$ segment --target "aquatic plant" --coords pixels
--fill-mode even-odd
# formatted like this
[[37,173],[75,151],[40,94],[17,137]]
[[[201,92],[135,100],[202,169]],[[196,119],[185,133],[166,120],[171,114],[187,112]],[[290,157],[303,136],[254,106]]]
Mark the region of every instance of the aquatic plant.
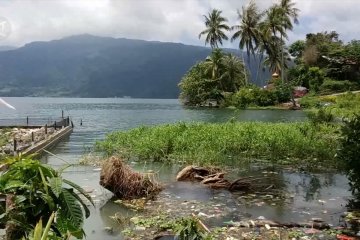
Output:
[[163,125],[152,127],[141,127],[126,131],[115,132],[108,135],[105,140],[96,143],[96,149],[108,155],[118,155],[125,158],[135,158],[139,160],[143,160],[184,162],[198,165],[232,163],[242,164],[247,160],[256,158],[275,163],[286,163],[305,166],[321,165],[332,166],[336,165],[334,157],[337,144],[338,126],[325,124],[314,125],[310,123],[281,123],[241,122],[234,123],[230,122],[221,124],[201,123],[180,123]]
[[48,166],[42,164],[31,156],[25,157],[20,155],[19,157],[7,159],[8,170],[3,173],[0,178],[0,192],[7,195],[7,207],[5,212],[1,216],[0,222],[7,225],[7,239],[19,239],[29,233],[40,220],[48,221],[55,211],[56,216],[56,220],[51,223],[51,228],[59,236],[66,238],[73,236],[79,239],[83,238],[85,234],[82,228],[84,221],[84,216],[89,218],[90,212],[87,206],[80,196],[81,195],[93,204],[91,197],[80,187],[74,183],[61,177],[62,170],[57,171]]

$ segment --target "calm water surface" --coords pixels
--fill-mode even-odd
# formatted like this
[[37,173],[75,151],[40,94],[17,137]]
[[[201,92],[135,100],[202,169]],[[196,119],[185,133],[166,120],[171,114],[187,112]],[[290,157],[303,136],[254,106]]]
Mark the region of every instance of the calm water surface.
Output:
[[[300,111],[266,110],[192,109],[184,109],[177,100],[139,99],[90,99],[68,98],[4,98],[18,110],[7,109],[0,105],[0,119],[7,118],[43,117],[52,118],[61,116],[61,109],[67,115],[71,116],[75,126],[73,134],[66,140],[60,143],[52,152],[56,153],[59,158],[71,163],[76,163],[87,150],[92,147],[95,141],[103,139],[106,134],[116,130],[127,130],[142,125],[152,125],[185,121],[222,122],[234,119],[241,121],[269,121],[273,122],[286,121],[303,121],[307,118],[304,113]],[[196,201],[200,203],[224,204],[224,197],[227,203],[221,210],[227,214],[215,220],[217,225],[227,221],[238,221],[245,218],[255,218],[263,216],[269,219],[285,222],[291,221],[295,222],[304,221],[314,217],[320,217],[332,224],[336,225],[339,221],[339,216],[344,210],[349,194],[346,177],[340,174],[325,173],[321,174],[296,173],[283,169],[277,171],[274,181],[281,183],[283,189],[290,197],[285,201],[278,203],[270,203],[259,200],[251,200],[251,204],[245,204],[241,196],[234,195],[220,191],[214,191],[191,184],[174,182],[174,178],[178,170],[177,166],[159,166],[155,164],[144,167],[133,163],[135,169],[141,170],[145,168],[160,171],[160,179],[168,184],[161,196],[167,197],[171,201]],[[86,222],[85,229],[89,239],[121,239],[121,227],[109,217],[120,211],[123,215],[132,214],[127,210],[108,200],[112,195],[98,185],[99,173],[96,168],[89,166],[82,166],[69,169],[64,176],[85,187],[95,189],[92,194],[96,198],[97,207],[92,210],[92,215]],[[260,167],[246,167],[240,169],[238,175],[262,174],[265,170]],[[56,167],[63,164],[63,161],[56,157],[46,156],[45,160],[50,164]],[[114,227],[114,233],[110,234],[104,231],[104,227]],[[79,126],[82,119],[83,125]]]

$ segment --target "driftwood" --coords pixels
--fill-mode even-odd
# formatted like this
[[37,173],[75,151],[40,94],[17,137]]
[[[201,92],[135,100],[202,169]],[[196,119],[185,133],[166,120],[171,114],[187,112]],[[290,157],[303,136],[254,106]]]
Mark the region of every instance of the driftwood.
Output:
[[135,199],[145,197],[151,197],[156,194],[162,190],[162,186],[158,183],[156,181],[153,175],[149,174],[142,174],[134,171],[120,159],[115,157],[111,157],[110,159],[106,160],[102,167],[100,178],[100,185],[114,193],[118,198],[123,199]]
[[197,181],[211,188],[216,189],[226,189],[230,191],[250,191],[252,184],[253,180],[258,180],[251,177],[246,177],[237,179],[232,182],[224,178],[226,173],[216,168],[209,168],[209,169],[201,167],[193,166],[191,165],[184,168],[178,173],[176,177],[177,181]]

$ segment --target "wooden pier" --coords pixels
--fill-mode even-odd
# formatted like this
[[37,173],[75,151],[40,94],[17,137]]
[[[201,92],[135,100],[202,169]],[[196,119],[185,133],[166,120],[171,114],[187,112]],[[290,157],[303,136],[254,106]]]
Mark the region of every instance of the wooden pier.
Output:
[[[10,155],[16,155],[21,154],[26,155],[35,153],[39,154],[43,154],[43,149],[47,150],[54,146],[67,137],[72,133],[74,125],[69,117],[63,117],[63,113],[61,118],[54,119],[48,118],[37,118],[29,117],[14,119],[0,119],[0,129],[12,129],[16,131],[18,129],[24,131],[29,131],[24,135],[16,138],[16,133],[12,143],[8,143],[5,150]],[[26,142],[20,137],[27,138]]]

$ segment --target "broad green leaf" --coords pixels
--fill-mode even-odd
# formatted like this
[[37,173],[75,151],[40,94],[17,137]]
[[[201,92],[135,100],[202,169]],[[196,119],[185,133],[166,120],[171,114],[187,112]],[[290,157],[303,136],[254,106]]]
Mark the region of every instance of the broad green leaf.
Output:
[[61,213],[63,210],[68,221],[66,225],[71,233],[76,232],[82,229],[84,218],[82,210],[80,205],[78,201],[68,189],[63,189],[62,192],[61,197],[62,195],[62,200]]
[[62,182],[63,182],[61,177],[54,177],[49,179],[49,184],[52,191],[57,198],[59,198],[60,193],[61,195],[62,189]]
[[3,189],[0,190],[3,192],[8,192],[6,191],[16,188],[14,189],[18,188],[22,188],[26,187],[24,183],[22,181],[18,180],[9,180],[9,181],[5,183],[5,185]]
[[78,194],[73,191],[70,191],[70,192],[78,201],[83,207],[83,208],[85,212],[85,216],[87,219],[90,215],[90,211],[86,204],[83,201]]
[[95,206],[93,201],[90,195],[83,190],[85,189],[83,189],[78,185],[68,180],[64,179],[63,178],[63,182],[74,188],[76,190],[80,192],[84,197],[90,201],[93,206]]

